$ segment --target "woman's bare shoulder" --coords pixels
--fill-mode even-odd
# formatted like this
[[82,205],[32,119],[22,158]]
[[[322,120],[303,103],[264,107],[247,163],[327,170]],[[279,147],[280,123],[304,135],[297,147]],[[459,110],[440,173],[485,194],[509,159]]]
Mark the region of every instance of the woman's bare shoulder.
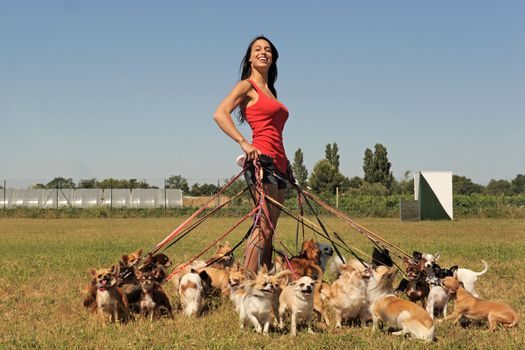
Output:
[[246,79],[238,82],[234,88],[234,90],[236,90],[240,92],[245,94],[249,92],[253,88],[250,82]]

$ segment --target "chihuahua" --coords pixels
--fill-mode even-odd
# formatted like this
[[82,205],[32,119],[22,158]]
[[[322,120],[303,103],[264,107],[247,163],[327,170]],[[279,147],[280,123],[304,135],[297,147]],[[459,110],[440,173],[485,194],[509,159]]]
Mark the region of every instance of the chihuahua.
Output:
[[101,319],[105,322],[127,322],[129,318],[128,304],[125,296],[117,286],[117,276],[119,272],[117,265],[110,268],[93,269],[89,270],[94,280],[97,289],[96,294],[96,309]]
[[162,288],[159,282],[156,279],[157,270],[143,272],[143,271],[137,269],[136,274],[142,289],[142,295],[140,301],[140,312],[143,316],[148,317],[152,320],[154,319],[158,319],[164,316],[171,318],[173,317],[171,304],[168,297]]
[[302,322],[306,322],[309,333],[313,333],[312,327],[313,305],[313,295],[315,287],[315,282],[310,276],[304,276],[286,286],[283,290],[279,298],[279,328],[284,329],[284,317],[287,312],[291,315],[291,332],[292,336],[296,336],[297,332],[297,325]]
[[337,328],[341,327],[343,321],[349,319],[358,319],[362,327],[366,327],[366,322],[369,317],[367,294],[367,285],[366,281],[370,275],[364,275],[351,264],[343,264],[341,267],[341,273],[339,278],[331,285],[330,307],[334,310],[336,327]]
[[454,311],[442,320],[446,320],[453,319],[457,322],[463,316],[473,320],[487,320],[489,324],[489,330],[493,333],[496,329],[499,322],[504,326],[510,328],[517,325],[519,318],[517,312],[511,307],[505,303],[492,301],[482,300],[475,297],[465,289],[457,279],[453,277],[446,277],[440,284],[447,292],[454,302]]
[[396,297],[393,293],[393,289],[392,284],[397,272],[397,268],[388,268],[383,265],[371,270],[371,274],[367,288],[368,297],[373,324],[372,330],[376,330],[380,321],[385,326],[400,329],[400,331],[391,333],[395,335],[402,335],[409,334],[415,338],[430,342],[434,340],[434,333],[435,327],[432,319],[424,309],[418,305],[409,301]]
[[183,313],[187,316],[200,316],[204,305],[204,298],[211,287],[211,280],[208,274],[204,271],[198,272],[192,269],[191,272],[185,275],[181,279],[179,289],[180,300],[183,308]]
[[275,287],[271,280],[265,264],[254,277],[252,272],[247,272],[247,278],[240,289],[238,289],[236,293],[239,299],[239,306],[240,326],[243,328],[250,323],[258,333],[268,334],[272,313],[272,299],[275,291]]
[[294,275],[294,279],[298,279],[302,276],[309,276],[315,279],[322,279],[323,272],[320,266],[320,258],[321,252],[318,246],[313,239],[303,242],[301,254],[300,252],[299,256],[290,258],[289,264],[292,271]]
[[[479,297],[479,295],[475,289],[475,284],[478,278],[487,272],[489,267],[487,263],[483,260],[481,260],[484,266],[483,270],[479,272],[474,271],[466,268],[456,268],[454,275],[458,280],[458,281],[463,283],[464,289],[475,297]],[[434,254],[428,253],[421,253],[421,259],[424,260],[425,267],[432,267],[433,263],[437,263],[440,258],[440,253],[438,252]]]

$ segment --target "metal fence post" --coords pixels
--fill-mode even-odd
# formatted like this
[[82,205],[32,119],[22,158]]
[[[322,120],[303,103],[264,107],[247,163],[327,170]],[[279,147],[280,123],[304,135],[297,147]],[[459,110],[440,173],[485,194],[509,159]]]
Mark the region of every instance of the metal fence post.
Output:
[[110,179],[110,213],[112,210],[112,200],[113,196],[112,195],[113,185],[113,181],[114,180]]
[[59,206],[58,202],[59,198],[59,184],[57,180],[56,189],[56,216],[58,220],[59,216],[59,211],[58,213]]

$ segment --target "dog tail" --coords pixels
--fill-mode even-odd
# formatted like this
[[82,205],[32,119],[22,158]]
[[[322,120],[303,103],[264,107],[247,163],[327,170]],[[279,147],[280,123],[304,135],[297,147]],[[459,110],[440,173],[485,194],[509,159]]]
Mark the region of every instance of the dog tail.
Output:
[[480,276],[484,274],[488,271],[489,266],[487,262],[485,260],[481,259],[482,262],[484,266],[484,269],[483,270],[479,272],[475,272],[476,276]]

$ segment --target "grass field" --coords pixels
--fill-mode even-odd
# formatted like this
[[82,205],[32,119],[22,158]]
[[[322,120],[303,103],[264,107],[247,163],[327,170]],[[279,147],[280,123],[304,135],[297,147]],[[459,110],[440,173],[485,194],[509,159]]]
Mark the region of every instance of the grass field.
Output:
[[[351,349],[356,348],[381,349],[525,349],[524,324],[510,330],[500,328],[496,333],[489,333],[485,324],[465,328],[448,323],[438,324],[436,330],[437,344],[428,344],[379,332],[372,334],[370,328],[348,328],[335,332],[331,327],[311,335],[301,331],[297,338],[274,332],[267,336],[258,335],[248,330],[240,330],[237,317],[229,301],[211,300],[207,314],[197,319],[189,319],[177,313],[174,320],[150,321],[140,319],[125,325],[115,324],[104,326],[82,307],[83,290],[89,283],[89,267],[108,266],[117,262],[122,254],[142,247],[147,252],[178,225],[184,219],[0,219],[0,259],[1,263],[0,284],[0,349],[21,349],[34,348],[57,349],[188,349],[192,348],[275,349]],[[477,289],[484,298],[508,302],[523,316],[525,312],[525,268],[525,220],[471,219],[452,222],[401,222],[395,219],[359,219],[360,223],[409,252],[413,250],[441,252],[441,266],[449,267],[455,264],[478,271],[482,269],[481,257],[490,264],[489,271],[478,280]],[[177,263],[189,258],[236,221],[231,218],[217,218],[208,220],[188,237],[166,252]],[[341,234],[354,246],[370,252],[372,247],[355,231],[334,219],[325,219],[329,226]],[[295,222],[284,218],[279,222],[278,237],[289,247],[294,247]],[[234,244],[246,230],[248,222],[228,238]],[[169,296],[174,294],[169,283],[166,287]]]

